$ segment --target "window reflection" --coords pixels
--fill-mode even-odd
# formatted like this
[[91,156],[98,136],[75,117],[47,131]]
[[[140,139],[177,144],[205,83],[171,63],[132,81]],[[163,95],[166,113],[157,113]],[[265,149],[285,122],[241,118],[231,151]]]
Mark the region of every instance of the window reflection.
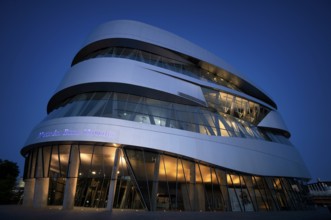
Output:
[[[128,94],[108,92],[95,92],[78,95],[67,100],[62,107],[59,107],[51,112],[46,119],[50,119],[58,117],[81,116],[92,116],[118,118],[119,119],[133,121],[140,123],[162,126],[184,130],[214,136],[250,138],[270,141],[290,145],[290,141],[280,133],[276,133],[273,131],[259,130],[254,124],[267,114],[267,110],[263,110],[257,104],[251,103],[239,97],[240,102],[233,102],[238,98],[231,95],[227,94],[225,100],[211,99],[209,101],[211,106],[219,106],[216,111],[201,107],[178,104]],[[248,108],[241,113],[246,116],[238,117],[233,114],[233,109],[237,109],[239,104]],[[245,117],[252,114],[259,115],[260,119],[255,118],[254,121],[247,120]],[[206,96],[216,97],[213,93]],[[231,100],[231,104],[228,104],[228,100]],[[250,112],[256,112],[251,114]]]
[[85,57],[82,61],[93,58],[106,57],[115,57],[131,59],[143,62],[163,68],[178,72],[185,75],[202,80],[212,82],[235,90],[240,91],[240,89],[232,83],[227,80],[222,76],[225,74],[227,74],[226,71],[218,68],[209,64],[205,67],[196,65],[192,63],[192,61],[187,60],[187,57],[183,57],[179,54],[173,52],[167,51],[178,59],[174,59],[155,54],[150,52],[137,49],[121,47],[111,47],[109,48],[105,48],[94,52]]
[[[68,176],[69,163],[68,158],[75,158],[70,156],[70,152],[77,153],[79,166],[78,173],[69,178],[77,178],[74,206],[103,208],[107,206],[109,199],[113,199],[113,208],[130,209],[204,211],[268,211],[298,209],[303,209],[303,190],[295,179],[276,177],[265,177],[243,174],[212,166],[174,155],[127,146],[119,148],[107,145],[71,145],[67,144],[39,147],[34,149],[27,156],[26,161],[27,165],[24,178],[49,178],[48,205],[62,205]],[[114,198],[108,198],[109,189],[111,184],[113,171],[116,183],[114,187]],[[117,169],[113,168],[115,161],[118,161]],[[115,153],[117,148],[120,153]],[[76,150],[71,150],[73,146]]]

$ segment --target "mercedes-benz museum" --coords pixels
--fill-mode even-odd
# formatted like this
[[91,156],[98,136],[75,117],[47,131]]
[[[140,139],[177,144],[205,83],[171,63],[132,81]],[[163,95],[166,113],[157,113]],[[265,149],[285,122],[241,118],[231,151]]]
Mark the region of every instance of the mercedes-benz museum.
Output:
[[25,159],[24,181],[25,185],[23,205],[36,207],[59,206],[63,209],[82,207],[113,209],[128,209],[156,211],[261,211],[296,210],[305,208],[304,184],[310,177],[306,167],[298,151],[290,142],[290,132],[285,125],[274,101],[260,89],[216,56],[184,39],[168,32],[146,24],[134,21],[118,20],[103,24],[94,31],[73,59],[71,67],[49,101],[46,118],[34,128],[21,152]]

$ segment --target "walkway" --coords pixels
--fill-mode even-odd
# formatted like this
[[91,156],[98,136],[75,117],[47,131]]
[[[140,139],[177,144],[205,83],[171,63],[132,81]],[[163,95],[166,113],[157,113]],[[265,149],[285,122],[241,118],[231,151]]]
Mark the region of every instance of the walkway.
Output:
[[34,220],[42,219],[49,220],[71,220],[75,219],[84,220],[96,219],[101,220],[107,219],[116,220],[173,220],[191,220],[195,219],[200,220],[241,220],[245,219],[250,220],[331,220],[331,212],[326,208],[320,208],[315,210],[305,211],[294,211],[272,212],[249,212],[245,213],[237,212],[155,212],[114,210],[111,212],[100,209],[76,208],[71,211],[64,211],[57,207],[38,209],[28,208],[15,205],[2,205],[0,208],[0,219],[3,220],[15,219]]

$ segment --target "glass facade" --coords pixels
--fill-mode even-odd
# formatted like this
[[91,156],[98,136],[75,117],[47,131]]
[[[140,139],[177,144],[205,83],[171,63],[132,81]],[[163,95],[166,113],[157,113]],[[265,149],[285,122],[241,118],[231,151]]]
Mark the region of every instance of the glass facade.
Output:
[[[214,136],[250,138],[271,141],[284,144],[291,145],[290,141],[280,133],[260,129],[252,123],[258,121],[263,116],[268,112],[256,104],[242,99],[229,94],[221,93],[217,93],[221,98],[216,98],[214,93],[209,93],[206,95],[211,106],[219,105],[216,110],[204,107],[186,105],[158,100],[129,94],[110,92],[94,92],[92,93],[84,93],[68,99],[60,106],[48,115],[45,120],[56,118],[75,116],[85,116],[108,117],[173,128]],[[254,122],[245,121],[245,118],[249,119]],[[238,112],[242,112],[240,117]],[[228,104],[232,102],[236,104]]]
[[[66,187],[67,178],[77,178],[74,200],[74,206],[83,207],[105,208],[111,200],[112,208],[129,209],[141,209],[153,211],[237,211],[241,212],[260,211],[293,210],[304,209],[304,192],[300,181],[293,178],[256,176],[237,172],[179,156],[162,152],[145,150],[134,146],[121,146],[94,144],[77,143],[73,144],[42,146],[30,151],[26,156],[24,179],[43,178],[49,178],[47,205],[62,205]],[[70,166],[75,166],[72,154],[77,154],[78,172],[69,177]],[[108,198],[109,190],[113,187],[114,191],[113,198]]]
[[204,95],[209,107],[215,109],[215,111],[224,113],[243,120],[256,125],[270,112],[270,110],[258,104],[240,97],[231,94],[210,89],[202,88]]
[[168,50],[167,51],[168,57],[147,51],[126,47],[110,47],[98,50],[90,54],[80,61],[82,61],[94,58],[111,57],[115,57],[135,60],[156,66],[174,71],[191,77],[210,82],[218,84],[235,90],[240,91],[240,89],[232,83],[227,80],[222,76],[226,71],[219,68],[210,64],[209,65],[211,70],[204,69],[196,64],[200,62],[192,57],[189,58],[181,54]]
[[[289,141],[290,135],[276,111],[277,106],[270,98],[243,78],[225,70],[222,62],[211,54],[180,39],[159,30],[142,24],[136,40],[129,37],[137,35],[131,28],[132,22],[120,21],[121,25],[126,24],[128,29],[109,23],[115,32],[102,31],[92,34],[91,42],[79,51],[73,61],[72,66],[82,64],[62,80],[60,88],[49,101],[47,116],[32,132],[21,152],[25,159],[24,177],[26,184],[23,201],[23,205],[39,208],[46,206],[60,206],[64,209],[72,209],[76,207],[130,209],[156,211],[235,211],[239,212],[289,210],[305,209],[304,192],[302,184],[309,176],[299,156]],[[195,94],[186,94],[179,92],[175,94],[160,87],[158,91],[137,85],[112,84],[112,75],[100,74],[94,79],[87,77],[81,80],[80,67],[92,72],[96,64],[101,65],[95,70],[111,68],[106,62],[111,60],[116,64],[116,69],[128,63],[143,64],[130,66],[130,71],[141,71],[146,64],[151,68],[162,70],[168,75],[160,83],[168,84],[176,80],[184,80],[188,91],[203,95],[205,102],[197,98]],[[162,45],[151,44],[149,36],[159,36]],[[118,32],[129,32],[128,38],[116,37]],[[216,160],[218,154],[221,158],[213,164],[209,161],[200,161],[210,157]],[[262,174],[267,171],[272,175],[283,175],[288,177],[276,176],[259,176],[252,173]],[[121,69],[124,78],[132,76],[127,71]],[[88,59],[102,59],[104,62],[87,62]],[[245,158],[247,150],[255,158]],[[139,80],[151,83],[149,78],[144,77]],[[244,170],[251,173],[243,173],[231,169]],[[177,154],[169,152],[175,146]],[[293,167],[287,171],[284,164]],[[135,146],[122,145],[127,142]],[[302,179],[293,178],[288,176],[302,177]],[[196,59],[192,54],[199,54]],[[91,73],[83,71],[82,75]],[[192,154],[196,158],[188,158]],[[193,90],[200,87],[199,91]]]

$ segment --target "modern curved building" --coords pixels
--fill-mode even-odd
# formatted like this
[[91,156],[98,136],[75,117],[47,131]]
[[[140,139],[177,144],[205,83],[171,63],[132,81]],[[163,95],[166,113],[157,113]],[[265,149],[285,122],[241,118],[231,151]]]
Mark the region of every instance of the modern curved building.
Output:
[[55,205],[68,209],[75,207],[84,207],[156,210],[199,211],[264,211],[304,209],[305,205],[302,184],[311,178],[297,150],[290,142],[290,133],[277,110],[277,105],[271,98],[216,56],[184,39],[163,30],[135,21],[120,20],[106,23],[98,27],[90,36],[84,46],[73,59],[72,66],[49,101],[47,108],[48,115],[32,132],[21,152],[25,159],[25,181],[24,204],[39,207]]

